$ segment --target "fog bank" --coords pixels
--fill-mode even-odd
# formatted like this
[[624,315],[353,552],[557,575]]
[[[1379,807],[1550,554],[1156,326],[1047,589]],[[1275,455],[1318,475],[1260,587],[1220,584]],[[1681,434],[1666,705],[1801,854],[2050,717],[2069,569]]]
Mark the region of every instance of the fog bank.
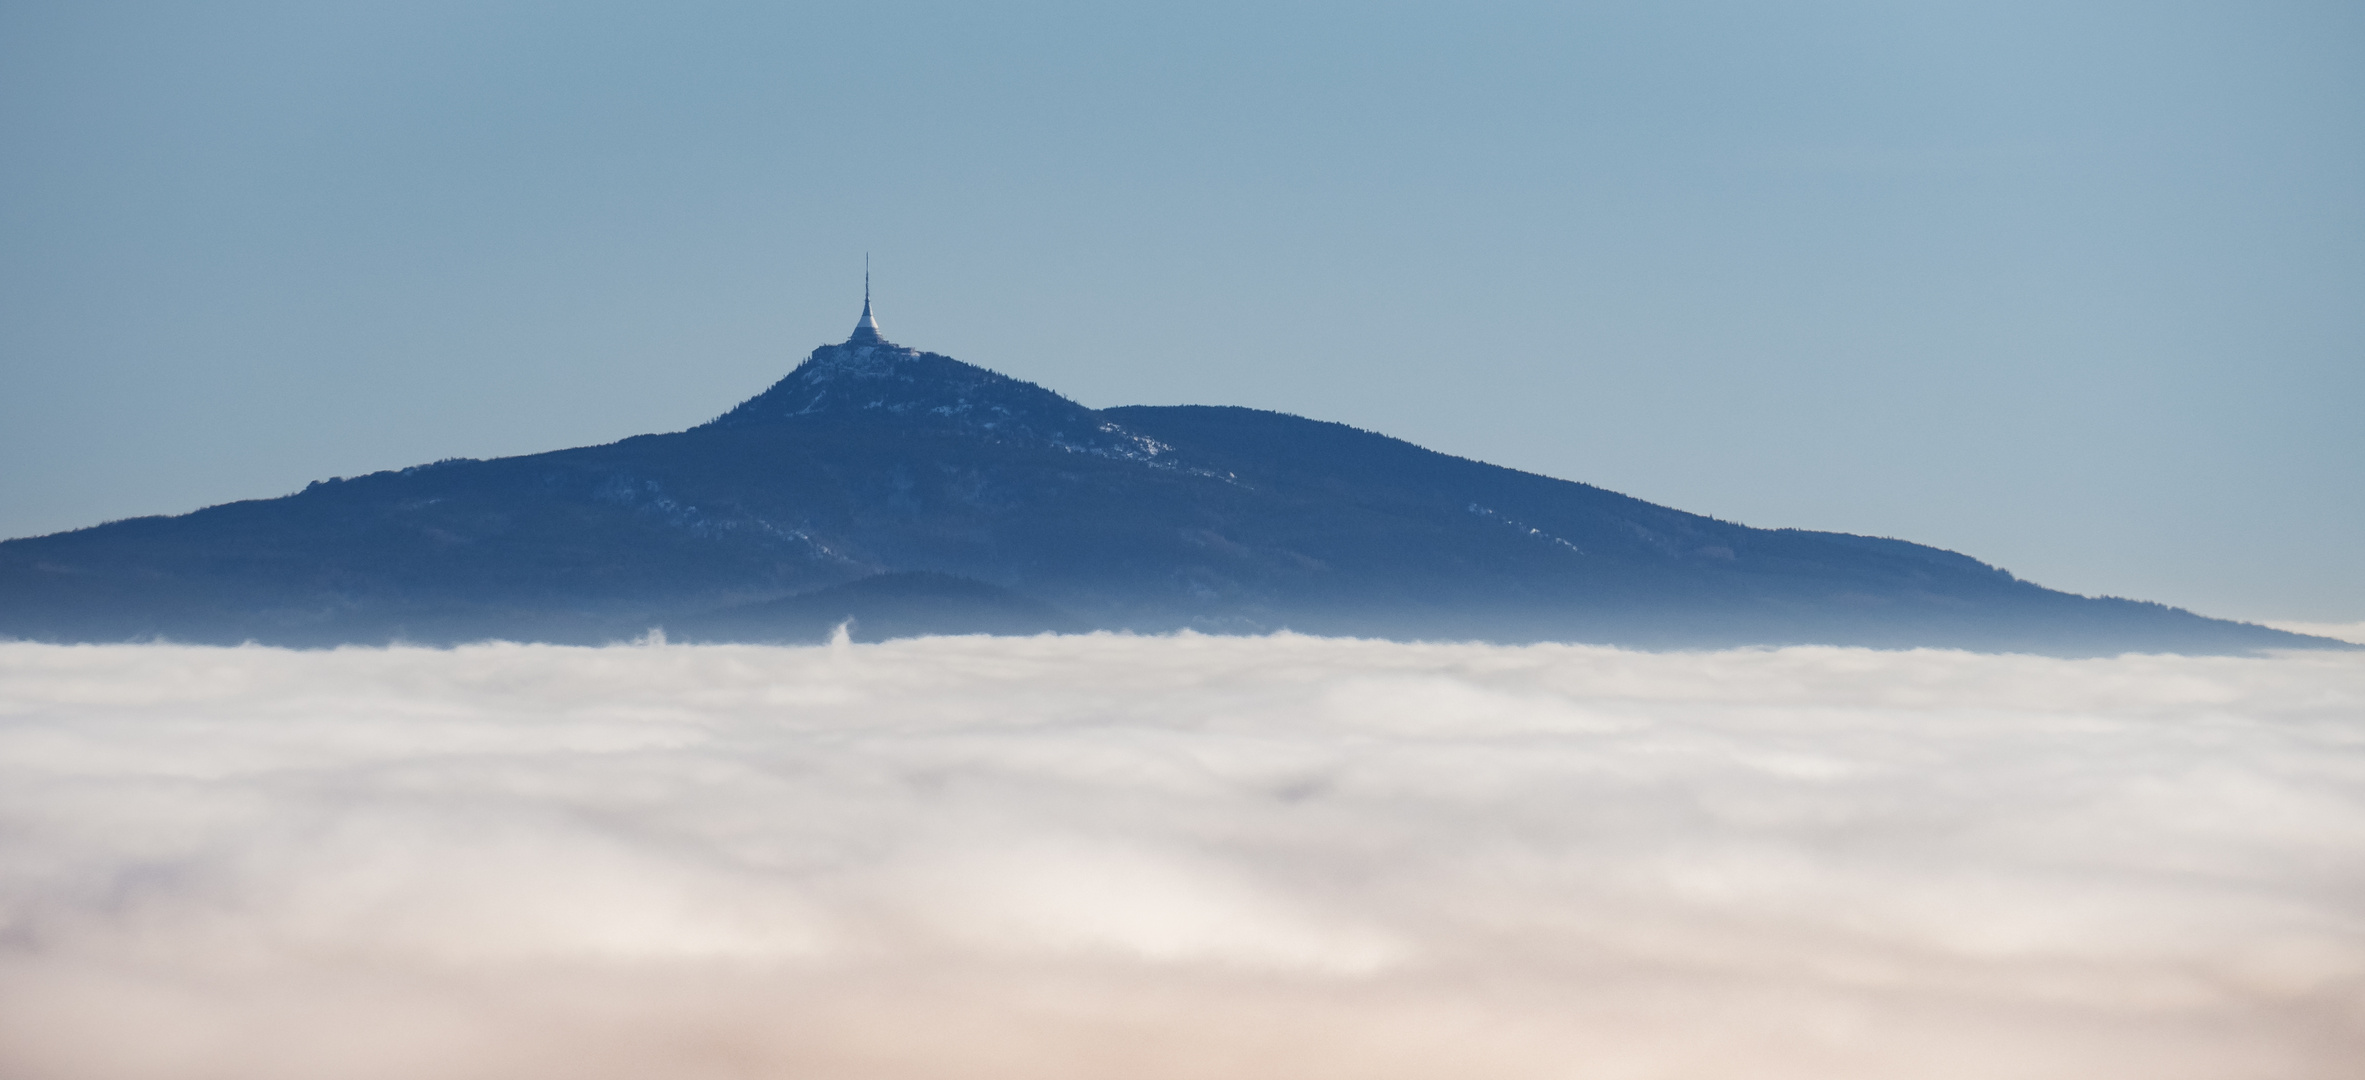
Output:
[[0,1075],[27,1078],[1188,1077],[2335,1078],[2365,1059],[2365,654],[2086,660],[1812,648],[1691,654],[1338,640],[1102,637],[939,639],[824,648],[479,646],[447,651],[0,645]]

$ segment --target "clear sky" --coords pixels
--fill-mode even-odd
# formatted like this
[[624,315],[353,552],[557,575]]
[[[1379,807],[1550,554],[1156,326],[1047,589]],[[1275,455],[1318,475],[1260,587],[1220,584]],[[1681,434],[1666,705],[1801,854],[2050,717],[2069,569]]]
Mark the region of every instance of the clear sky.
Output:
[[0,4],[0,535],[19,536],[293,490],[318,477],[591,443],[697,424],[756,392],[854,322],[867,250],[887,336],[1047,385],[1089,405],[1228,403],[1298,412],[1743,523],[1891,535],[1960,550],[2056,588],[2148,598],[2241,618],[2365,620],[2365,7],[2350,3],[1205,4],[1154,12],[1139,5],[403,3]]

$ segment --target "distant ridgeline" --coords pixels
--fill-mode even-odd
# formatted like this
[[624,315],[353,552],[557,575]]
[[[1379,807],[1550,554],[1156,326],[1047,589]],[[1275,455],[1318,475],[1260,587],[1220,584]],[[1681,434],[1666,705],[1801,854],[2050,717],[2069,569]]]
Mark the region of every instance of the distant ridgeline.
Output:
[[822,347],[774,386],[701,427],[598,446],[487,461],[457,460],[313,485],[294,495],[0,543],[0,636],[75,642],[142,640],[305,645],[505,639],[597,643],[664,629],[673,640],[810,641],[850,619],[857,639],[932,633],[1276,631],[1414,639],[1598,642],[1657,648],[1803,643],[1949,647],[2082,654],[2128,651],[2231,652],[2344,645],[2133,600],[2081,597],[2042,588],[1963,555],[1893,539],[1733,525],[1587,486],[1457,458],[1342,425],[1241,408],[1184,406],[1090,410],[1043,388],[881,338],[866,299],[861,323],[846,343]]

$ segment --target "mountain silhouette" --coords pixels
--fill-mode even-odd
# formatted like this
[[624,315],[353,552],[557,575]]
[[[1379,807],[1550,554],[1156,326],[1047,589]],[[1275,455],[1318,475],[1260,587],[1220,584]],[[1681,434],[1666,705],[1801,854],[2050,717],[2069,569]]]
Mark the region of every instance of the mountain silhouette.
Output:
[[635,637],[654,627],[693,640],[814,640],[850,617],[858,636],[1102,629],[1250,633],[1278,630],[1413,639],[1604,642],[1653,648],[1808,643],[2095,654],[2128,651],[2233,652],[2341,644],[2133,600],[2083,597],[2046,589],[1964,555],[1894,539],[1736,525],[1588,486],[1446,455],[1344,425],[1243,408],[1194,406],[1088,409],[1045,388],[881,338],[867,301],[854,336],[817,350],[779,382],[703,426],[604,445],[492,460],[459,459],[314,484],[295,494],[0,543],[0,635],[47,641],[167,640],[300,645],[505,639],[592,643]]

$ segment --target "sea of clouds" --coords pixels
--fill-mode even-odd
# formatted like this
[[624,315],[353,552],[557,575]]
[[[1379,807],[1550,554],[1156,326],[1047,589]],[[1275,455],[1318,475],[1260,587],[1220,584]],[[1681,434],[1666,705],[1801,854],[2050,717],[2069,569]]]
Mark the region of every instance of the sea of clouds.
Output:
[[1115,1078],[2278,1078],[2353,1077],[2365,1055],[2365,653],[2083,660],[1822,648],[1659,654],[1570,646],[1409,645],[1328,638],[959,638],[809,648],[489,645],[447,650],[0,646],[0,1074],[12,1078]]

